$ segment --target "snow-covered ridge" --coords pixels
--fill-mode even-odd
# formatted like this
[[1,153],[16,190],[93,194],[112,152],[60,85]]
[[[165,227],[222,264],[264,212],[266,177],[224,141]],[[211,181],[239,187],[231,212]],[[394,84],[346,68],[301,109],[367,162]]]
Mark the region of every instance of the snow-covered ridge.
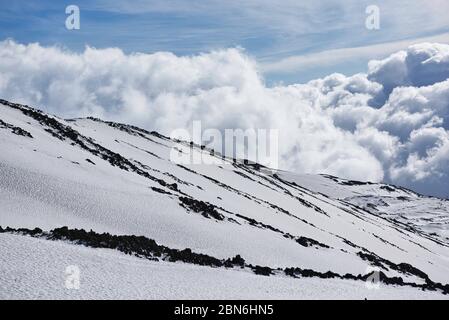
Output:
[[436,198],[437,197],[424,196],[405,188],[387,184],[354,181],[343,179],[328,175],[299,175],[290,173],[286,173],[282,176],[289,181],[297,184],[303,187],[331,198],[354,205],[375,215],[379,215],[389,220],[403,223],[405,228],[411,228],[422,233],[424,236],[438,239],[447,244],[449,240],[449,200]]
[[[283,272],[271,276],[283,282],[290,271],[289,281],[301,281],[290,276],[305,277],[301,270],[312,270],[316,274],[365,275],[369,266],[378,266],[386,277],[397,279],[391,285],[403,282],[434,289],[441,294],[446,291],[449,280],[449,248],[447,236],[447,203],[440,199],[423,197],[406,190],[392,186],[363,184],[326,176],[298,175],[280,171],[275,174],[258,166],[227,158],[224,165],[180,165],[170,161],[170,152],[177,142],[159,134],[134,127],[91,118],[65,120],[22,105],[0,99],[0,227],[52,230],[63,226],[119,235],[145,236],[166,247],[182,250],[189,248],[194,252],[223,260],[240,255],[248,265],[266,267]],[[31,250],[32,243],[42,245],[42,239],[25,240],[25,235],[15,233],[15,241],[23,243],[22,250]],[[9,283],[8,275],[14,278],[14,267],[6,260],[0,260],[0,266],[11,272],[3,275],[5,283]],[[203,158],[220,156],[193,144],[191,152],[203,153]],[[19,288],[2,286],[0,296],[16,296]],[[338,285],[352,281],[363,283],[363,279],[338,279]],[[89,249],[89,256],[95,256],[98,249]],[[361,290],[359,297],[373,296]],[[1,233],[0,238],[10,239],[8,233]],[[238,272],[248,272],[233,270],[232,277]],[[382,200],[389,204],[383,207]],[[416,290],[410,285],[407,290]],[[384,207],[393,208],[385,212]]]

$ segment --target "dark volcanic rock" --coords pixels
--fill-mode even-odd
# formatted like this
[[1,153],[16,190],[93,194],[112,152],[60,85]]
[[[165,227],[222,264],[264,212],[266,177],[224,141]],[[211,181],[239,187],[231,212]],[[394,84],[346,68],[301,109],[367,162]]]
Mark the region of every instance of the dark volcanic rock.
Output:
[[17,135],[26,137],[31,138],[33,138],[33,136],[27,131],[19,127],[17,127],[5,122],[0,119],[0,128],[9,129],[10,129],[12,133]]
[[224,216],[217,211],[215,206],[211,204],[202,201],[187,197],[179,197],[180,202],[181,200],[181,205],[197,213],[201,213],[204,217],[209,218],[213,218],[220,221],[224,220]]

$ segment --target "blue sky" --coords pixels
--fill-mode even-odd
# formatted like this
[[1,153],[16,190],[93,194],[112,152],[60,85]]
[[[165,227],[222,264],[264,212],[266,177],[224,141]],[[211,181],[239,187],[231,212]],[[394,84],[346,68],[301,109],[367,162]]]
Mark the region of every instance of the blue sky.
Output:
[[[449,43],[449,1],[444,0],[386,1],[361,0],[295,1],[286,0],[282,1],[250,0],[244,1],[164,0],[144,1],[100,0],[80,1],[28,1],[20,0],[10,1],[0,0],[0,40],[11,38],[20,43],[38,42],[44,46],[57,45],[75,51],[83,51],[86,45],[98,48],[118,47],[127,52],[144,52],[169,51],[179,55],[189,55],[221,48],[240,47],[257,60],[268,84],[303,82],[335,72],[350,74],[366,71],[366,62],[372,58],[380,58],[416,42],[431,41]],[[65,26],[65,7],[71,4],[79,6],[81,13],[81,30],[67,30]],[[380,9],[380,30],[369,30],[365,28],[366,10],[367,5],[377,5]]]

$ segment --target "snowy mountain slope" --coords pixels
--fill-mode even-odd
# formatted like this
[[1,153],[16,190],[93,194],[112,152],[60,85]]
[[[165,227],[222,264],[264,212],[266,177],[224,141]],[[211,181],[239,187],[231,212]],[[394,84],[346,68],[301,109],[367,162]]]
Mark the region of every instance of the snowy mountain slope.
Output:
[[333,199],[344,201],[357,206],[376,215],[379,215],[391,221],[396,221],[418,230],[426,235],[447,243],[449,239],[449,201],[445,199],[441,199],[433,197],[424,196],[407,189],[391,185],[347,180],[328,175],[300,175],[287,172],[281,175],[285,179],[309,190],[323,194]]
[[[174,263],[149,261],[103,249],[94,249],[62,243],[12,235],[0,234],[0,262],[2,267],[0,299],[176,299],[319,299],[324,297],[332,299],[341,299],[346,298],[357,299],[364,297],[371,299],[443,299],[447,297],[433,291],[425,291],[404,287],[382,286],[380,290],[368,290],[363,282],[347,280],[310,278],[293,279],[283,276],[264,277],[251,272],[232,269],[222,269]],[[78,265],[81,271],[80,290],[67,290],[64,286],[64,272],[67,266]]]
[[[308,176],[307,187],[296,181],[295,175],[282,172],[274,174],[269,170],[230,159],[219,165],[176,164],[170,160],[170,154],[182,145],[194,154],[213,159],[221,159],[220,155],[197,146],[175,141],[158,134],[133,127],[94,119],[63,120],[28,107],[0,100],[0,227],[33,229],[38,227],[46,231],[64,226],[120,235],[144,236],[170,248],[182,250],[190,247],[193,252],[224,260],[239,255],[245,259],[245,268],[240,270],[210,271],[212,279],[227,271],[234,282],[255,270],[256,265],[269,267],[276,285],[304,277],[304,270],[313,270],[316,274],[307,280],[312,288],[330,281],[321,279],[326,272],[353,277],[366,274],[369,266],[378,266],[392,284],[411,283],[404,286],[391,286],[391,297],[396,292],[414,297],[421,293],[410,284],[422,285],[440,295],[449,290],[449,249],[447,239],[440,235],[436,236],[416,227],[421,220],[415,213],[413,221],[398,221],[340,200],[340,193],[331,194],[312,187],[321,183],[323,176]],[[33,239],[12,230],[0,235],[6,242],[14,234],[20,250],[30,250],[29,246],[42,245],[50,250],[49,257],[58,256],[58,247],[45,237]],[[339,287],[350,296],[364,297],[377,294],[350,290],[352,283],[361,281],[334,279],[331,286]],[[342,193],[344,198],[364,195],[365,190],[347,190],[339,184],[328,187]],[[2,286],[1,296],[16,296],[27,291],[26,287]],[[4,259],[0,265],[1,270],[10,270],[3,280],[8,282],[15,269],[13,260]],[[200,266],[188,266],[176,261],[175,266],[193,277]],[[82,262],[101,254],[105,249],[86,248]],[[172,297],[179,297],[183,286],[176,287],[176,279],[166,278],[171,286]],[[253,297],[260,297],[263,284],[254,287]],[[164,275],[165,261],[158,266],[150,268],[161,268],[159,274]],[[1,257],[12,249],[2,245]],[[423,203],[424,213],[434,212]],[[293,299],[299,293],[287,289]],[[126,258],[131,265],[142,262]],[[68,250],[76,242],[62,246]],[[204,297],[214,297],[204,289]],[[324,291],[319,297],[332,297]],[[389,293],[384,292],[377,297],[388,297]],[[61,246],[60,256],[66,255]]]

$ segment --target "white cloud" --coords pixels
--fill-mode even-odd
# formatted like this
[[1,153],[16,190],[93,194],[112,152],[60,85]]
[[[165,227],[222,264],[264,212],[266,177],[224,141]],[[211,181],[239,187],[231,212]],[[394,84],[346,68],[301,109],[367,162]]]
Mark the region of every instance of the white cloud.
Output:
[[399,183],[423,192],[449,197],[449,79],[448,58],[449,46],[429,43],[410,47],[383,60],[370,62],[368,74],[357,74],[351,77],[335,74],[303,84],[269,87],[265,85],[257,63],[240,50],[232,49],[211,52],[194,56],[179,57],[167,52],[125,55],[120,49],[101,49],[88,48],[80,55],[52,47],[46,48],[37,44],[21,45],[11,41],[0,42],[0,97],[43,108],[47,111],[66,117],[93,116],[130,123],[167,134],[178,128],[190,128],[194,119],[202,120],[203,129],[210,128],[272,128],[279,129],[280,143],[281,167],[299,172],[327,173],[354,179]]
[[395,87],[408,85],[415,86],[422,86],[429,85],[446,80],[449,72],[449,54],[448,45],[435,43],[420,43],[408,47],[407,51],[401,51],[392,55],[388,59],[370,61],[369,66],[369,79],[381,83],[384,87],[385,91],[389,94]]

